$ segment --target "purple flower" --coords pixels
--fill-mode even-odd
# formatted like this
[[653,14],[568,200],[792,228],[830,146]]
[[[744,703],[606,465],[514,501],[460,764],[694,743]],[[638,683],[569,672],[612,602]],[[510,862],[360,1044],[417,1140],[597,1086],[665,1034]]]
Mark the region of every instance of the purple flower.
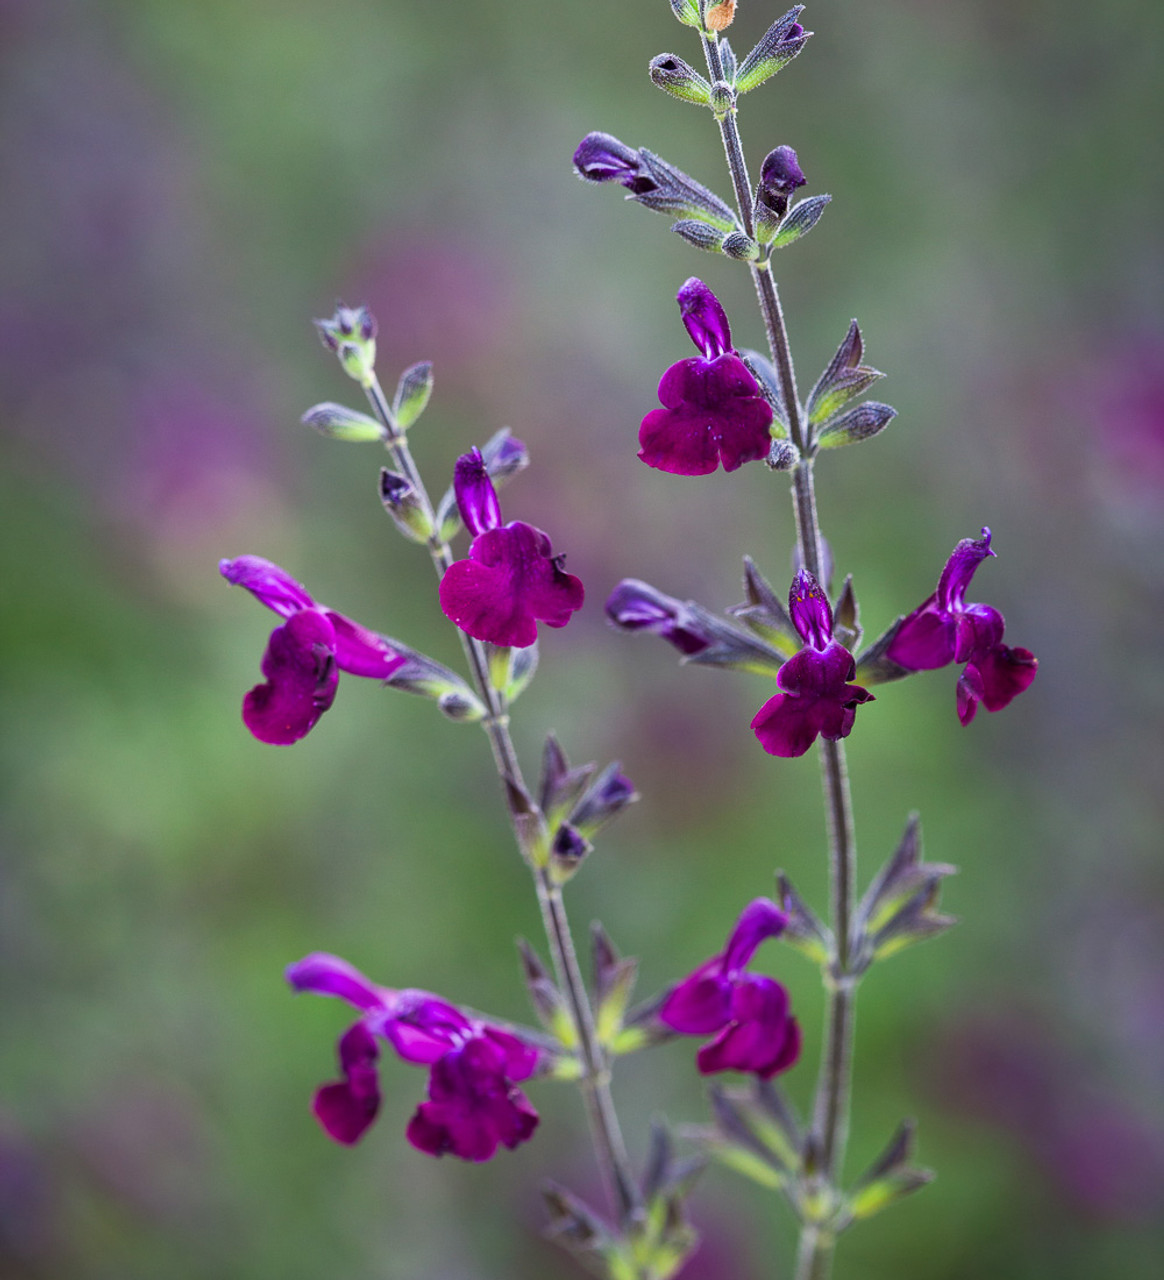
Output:
[[765,1080],[793,1065],[799,1056],[801,1040],[797,1021],[789,1015],[789,997],[784,987],[771,978],[746,972],[746,965],[763,940],[781,934],[787,919],[772,900],[759,897],[743,910],[722,952],[699,967],[670,992],[658,1013],[662,1023],[683,1034],[716,1036],[697,1052],[697,1066],[702,1075],[728,1070],[756,1073]]
[[885,655],[906,671],[932,670],[954,663],[966,663],[957,685],[957,708],[960,721],[965,726],[974,718],[980,701],[990,713],[1001,709],[1032,684],[1037,672],[1037,658],[1027,649],[1003,645],[1004,615],[989,605],[965,603],[965,594],[979,564],[993,553],[989,528],[983,526],[981,539],[963,539],[955,548],[943,570],[936,591],[901,622]]
[[312,1109],[325,1131],[335,1141],[348,1145],[356,1143],[377,1116],[380,1100],[377,1036],[389,1042],[402,1060],[431,1067],[427,1101],[420,1104],[405,1132],[413,1146],[436,1157],[448,1152],[473,1162],[491,1159],[500,1144],[512,1149],[531,1136],[539,1117],[515,1082],[529,1078],[539,1067],[540,1051],[517,1035],[467,1015],[427,991],[379,988],[342,959],[325,953],[315,953],[288,967],[286,977],[295,990],[340,997],[361,1011],[361,1018],[339,1039],[338,1054],[344,1079],[321,1086],[315,1095]]
[[272,632],[260,667],[265,680],[247,693],[243,703],[243,721],[256,738],[269,744],[290,745],[305,736],[334,701],[339,671],[381,680],[389,679],[407,660],[382,636],[368,630],[343,615],[316,604],[305,588],[274,563],[254,555],[219,562],[220,573],[232,584],[243,586],[259,601],[288,621]]
[[657,393],[664,407],[647,413],[639,431],[640,458],[649,465],[672,474],[699,475],[711,473],[721,463],[726,471],[735,471],[745,462],[766,458],[771,444],[769,429],[774,414],[752,375],[732,348],[728,319],[714,294],[702,281],[690,277],[676,295],[684,324],[703,356],[681,360],[664,372]]
[[605,611],[610,621],[621,630],[632,631],[644,630],[660,636],[685,656],[697,654],[708,648],[712,642],[691,605],[669,596],[640,580],[626,579],[618,584],[606,602]]
[[767,701],[750,723],[754,733],[767,753],[787,758],[803,755],[819,735],[833,742],[850,734],[857,706],[874,698],[862,687],[848,683],[855,674],[855,662],[849,651],[833,639],[833,615],[826,596],[813,575],[802,569],[796,576],[790,595],[789,614],[806,646],[780,667],[776,680],[783,691]]
[[544,532],[519,520],[502,525],[500,507],[480,450],[474,449],[457,461],[453,486],[463,521],[474,537],[468,558],[451,564],[441,580],[439,592],[442,610],[453,622],[472,637],[501,646],[526,647],[536,642],[538,621],[561,628],[584,602],[582,581],[562,569],[563,557],[553,555],[550,540]]

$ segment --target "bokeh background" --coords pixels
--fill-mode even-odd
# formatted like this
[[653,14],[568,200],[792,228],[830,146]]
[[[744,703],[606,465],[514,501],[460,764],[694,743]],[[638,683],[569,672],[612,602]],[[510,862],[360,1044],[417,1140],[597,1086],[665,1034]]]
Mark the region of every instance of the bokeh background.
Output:
[[[744,269],[685,247],[658,218],[572,176],[571,150],[594,127],[650,147],[721,191],[729,188],[711,119],[652,88],[645,64],[664,49],[699,56],[664,4],[361,0],[3,0],[0,4],[0,386],[4,603],[0,650],[0,985],[0,1275],[5,1279],[486,1280],[573,1274],[573,1264],[541,1241],[537,1183],[550,1176],[597,1195],[578,1098],[564,1085],[531,1088],[544,1122],[536,1141],[481,1168],[428,1160],[402,1141],[424,1074],[389,1063],[383,1118],[356,1150],[329,1145],[307,1111],[348,1011],[286,990],[281,968],[310,949],[336,950],[386,984],[423,986],[505,1017],[526,1017],[512,939],[539,932],[531,891],[511,847],[484,741],[421,702],[345,677],[335,709],[293,750],[258,745],[237,717],[273,619],[216,575],[218,557],[253,552],[279,561],[333,606],[452,663],[458,656],[423,554],[400,540],[376,502],[377,449],[331,444],[297,424],[314,401],[359,399],[309,325],[341,296],[377,311],[385,382],[419,358],[435,361],[436,395],[413,444],[436,490],[459,452],[508,423],[536,461],[504,494],[507,512],[547,527],[590,592],[586,611],[543,645],[542,672],[514,719],[529,761],[552,726],[576,759],[620,757],[644,798],[605,838],[571,891],[578,925],[599,914],[622,949],[642,957],[642,993],[654,991],[718,948],[742,903],[770,890],[777,865],[823,905],[824,839],[815,761],[765,758],[746,725],[771,688],[759,679],[677,667],[671,649],[603,626],[604,594],[628,574],[720,609],[738,601],[740,554],[787,581],[793,532],[784,482],[760,467],[688,482],[637,463],[635,432],[665,365],[691,352],[672,298],[693,271],[720,291],[742,345],[763,340]],[[929,857],[961,866],[944,899],[964,924],[872,972],[860,999],[852,1175],[911,1114],[936,1184],[845,1239],[841,1274],[872,1279],[1156,1277],[1164,1248],[1164,913],[1160,851],[1161,610],[1164,467],[1159,5],[1115,0],[1099,12],[1074,0],[815,0],[807,53],[744,105],[740,124],[754,166],[772,145],[794,144],[812,185],[836,197],[817,231],[777,263],[803,386],[812,381],[856,315],[900,417],[880,440],[827,458],[818,471],[823,523],[873,633],[927,595],[952,544],[989,522],[998,551],[971,593],[1005,610],[1009,638],[1040,654],[1040,679],[1009,711],[958,727],[952,670],[884,688],[849,742],[864,875],[886,857],[911,809],[922,811]],[[693,1280],[787,1276],[792,1222],[763,1191],[713,1170],[696,1203],[705,1246],[686,1272]],[[701,1122],[707,1110],[688,1042],[620,1066],[616,1092],[637,1157],[652,1113]],[[821,1019],[817,975],[794,953],[772,944],[760,964],[793,987],[809,1049],[787,1086],[802,1104],[810,1093]],[[730,35],[745,51],[778,10],[751,2]]]

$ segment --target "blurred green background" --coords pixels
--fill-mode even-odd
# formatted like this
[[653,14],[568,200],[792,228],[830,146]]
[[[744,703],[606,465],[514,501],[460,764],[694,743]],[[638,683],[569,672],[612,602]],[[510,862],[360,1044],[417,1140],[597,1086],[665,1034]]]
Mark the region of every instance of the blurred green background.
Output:
[[[815,760],[771,761],[746,729],[770,685],[675,664],[670,648],[606,629],[601,601],[623,575],[720,609],[737,601],[741,553],[786,581],[793,533],[784,482],[759,466],[689,482],[638,464],[635,431],[666,365],[691,353],[673,299],[684,277],[699,272],[725,300],[740,345],[763,341],[745,270],[670,237],[665,220],[575,180],[569,156],[591,128],[649,147],[726,194],[728,183],[711,118],[654,90],[645,65],[659,51],[699,56],[665,4],[351,0],[0,0],[0,397],[5,611],[0,646],[0,984],[0,1277],[195,1280],[486,1280],[575,1274],[541,1238],[537,1184],[548,1176],[597,1195],[578,1097],[564,1085],[530,1088],[544,1121],[536,1140],[482,1168],[426,1159],[401,1137],[425,1076],[389,1062],[382,1119],[354,1151],[330,1145],[307,1111],[349,1014],[334,1002],[289,996],[282,966],[311,949],[338,951],[386,985],[420,985],[504,1017],[526,1017],[512,939],[539,934],[532,893],[513,851],[481,734],[443,722],[430,705],[345,677],[334,710],[293,750],[253,742],[237,716],[273,619],[216,575],[218,557],[254,552],[278,561],[332,606],[451,663],[458,657],[423,554],[401,542],[376,501],[377,451],[326,442],[297,424],[316,400],[359,400],[309,326],[339,296],[377,311],[384,381],[419,358],[435,361],[436,395],[413,444],[435,490],[459,452],[506,423],[531,447],[535,465],[504,492],[506,513],[545,526],[590,591],[585,612],[543,643],[542,673],[514,718],[529,763],[552,726],[575,759],[621,758],[644,798],[605,838],[571,891],[576,924],[599,914],[653,992],[717,949],[744,901],[770,891],[779,865],[823,908],[824,838]],[[845,1239],[839,1275],[870,1279],[1157,1277],[1164,1248],[1164,917],[1159,854],[1164,401],[1158,4],[1036,0],[816,0],[804,20],[818,35],[777,81],[744,100],[740,127],[754,168],[772,145],[794,144],[812,185],[836,197],[817,231],[777,263],[803,387],[811,383],[856,315],[900,419],[875,443],[828,457],[818,471],[823,524],[873,633],[928,594],[953,543],[990,523],[997,551],[971,592],[1006,611],[1009,639],[1039,653],[1040,679],[1008,712],[957,726],[952,670],[884,688],[849,742],[864,877],[886,857],[911,809],[921,809],[929,857],[963,868],[945,894],[960,928],[875,970],[861,993],[851,1174],[860,1172],[904,1114],[920,1119],[920,1159],[940,1172],[936,1185]],[[789,1274],[791,1219],[756,1188],[712,1171],[696,1203],[706,1243],[685,1276],[740,1280]],[[652,1114],[705,1119],[689,1041],[620,1066],[615,1090],[637,1158]],[[821,1004],[815,972],[775,944],[759,963],[792,986],[809,1048],[787,1085],[802,1104],[813,1084]],[[751,0],[730,35],[742,53],[779,12]]]

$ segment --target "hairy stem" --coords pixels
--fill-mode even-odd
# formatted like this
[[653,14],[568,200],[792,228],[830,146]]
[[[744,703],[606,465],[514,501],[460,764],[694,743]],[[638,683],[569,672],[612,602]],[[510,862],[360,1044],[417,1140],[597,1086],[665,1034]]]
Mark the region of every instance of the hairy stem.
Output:
[[[820,1146],[822,1174],[833,1191],[838,1188],[847,1138],[854,1020],[854,980],[849,974],[851,927],[856,871],[856,851],[851,802],[843,744],[821,739],[820,747],[829,843],[832,922],[838,948],[828,979],[824,1045],[814,1104],[813,1131]],[[777,286],[768,261],[750,265],[773,361],[779,376],[790,435],[802,456],[793,471],[792,488],[800,563],[824,584],[822,545],[813,480],[811,435],[800,405],[792,356]],[[718,121],[743,227],[750,236],[754,230],[753,198],[734,108]],[[835,1238],[818,1223],[807,1221],[802,1227],[795,1280],[828,1280]],[[723,78],[717,39],[704,35],[703,46],[712,82]]]
[[[594,1015],[577,956],[560,887],[551,883],[543,868],[530,864],[557,982],[567,999],[582,1058],[583,1074],[580,1084],[601,1172],[612,1204],[624,1224],[641,1215],[640,1199],[611,1095],[609,1059],[597,1036]],[[505,699],[490,680],[488,657],[482,643],[458,629],[476,690],[488,712],[483,722],[501,781],[518,848],[527,862],[531,823],[539,843],[545,846],[546,822],[526,787],[510,733]],[[394,465],[412,485],[435,531],[435,510],[412,456],[405,434],[399,430],[390,406],[377,379],[366,389],[369,402],[388,434],[385,443]],[[427,545],[439,579],[454,560],[449,546],[436,530]]]

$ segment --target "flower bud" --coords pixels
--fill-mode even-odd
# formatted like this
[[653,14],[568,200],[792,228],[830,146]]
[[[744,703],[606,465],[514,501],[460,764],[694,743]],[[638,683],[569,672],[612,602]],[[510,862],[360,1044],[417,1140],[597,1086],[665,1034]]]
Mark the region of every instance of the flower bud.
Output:
[[413,485],[402,475],[383,468],[380,474],[380,495],[383,506],[403,535],[417,543],[427,543],[433,534],[432,522]]
[[571,823],[563,822],[556,830],[550,848],[549,868],[551,876],[556,883],[563,884],[573,877],[592,848],[590,843]]
[[487,472],[496,486],[511,478],[529,465],[529,453],[524,443],[512,436],[509,427],[503,427],[491,437],[481,449]]
[[424,361],[411,366],[400,376],[393,403],[393,413],[398,430],[404,431],[414,424],[426,407],[431,396],[433,385],[432,362]]
[[639,798],[633,783],[621,771],[620,764],[616,761],[606,767],[589,786],[569,816],[573,827],[586,838],[590,839],[623,809]]
[[366,307],[351,308],[340,303],[331,319],[314,321],[322,342],[330,350],[336,353],[345,372],[366,389],[375,379],[374,368],[376,349],[375,337],[377,328],[375,318]]
[[707,106],[712,92],[709,82],[685,61],[674,54],[664,53],[654,58],[649,65],[649,74],[653,83],[679,100]]
[[798,4],[775,22],[739,66],[735,82],[737,92],[744,93],[759,86],[776,73],[799,53],[812,33],[804,30],[797,20],[804,7]]
[[772,150],[763,161],[761,175],[756,194],[757,205],[762,205],[782,218],[787,211],[790,197],[797,188],[806,184],[807,179],[800,168],[795,150],[791,146],[783,145]]
[[736,104],[736,95],[730,84],[722,80],[716,82],[711,88],[709,104],[717,119],[721,119],[734,109]]
[[312,427],[329,438],[349,442],[368,442],[381,441],[386,438],[387,433],[382,424],[367,415],[332,402],[325,402],[312,407],[300,418],[303,423]]
[[735,231],[724,237],[721,246],[722,252],[727,256],[736,260],[755,261],[760,258],[760,249],[757,243],[743,232]]
[[703,222],[684,218],[674,223],[670,230],[698,249],[718,253],[722,251],[723,232]]

